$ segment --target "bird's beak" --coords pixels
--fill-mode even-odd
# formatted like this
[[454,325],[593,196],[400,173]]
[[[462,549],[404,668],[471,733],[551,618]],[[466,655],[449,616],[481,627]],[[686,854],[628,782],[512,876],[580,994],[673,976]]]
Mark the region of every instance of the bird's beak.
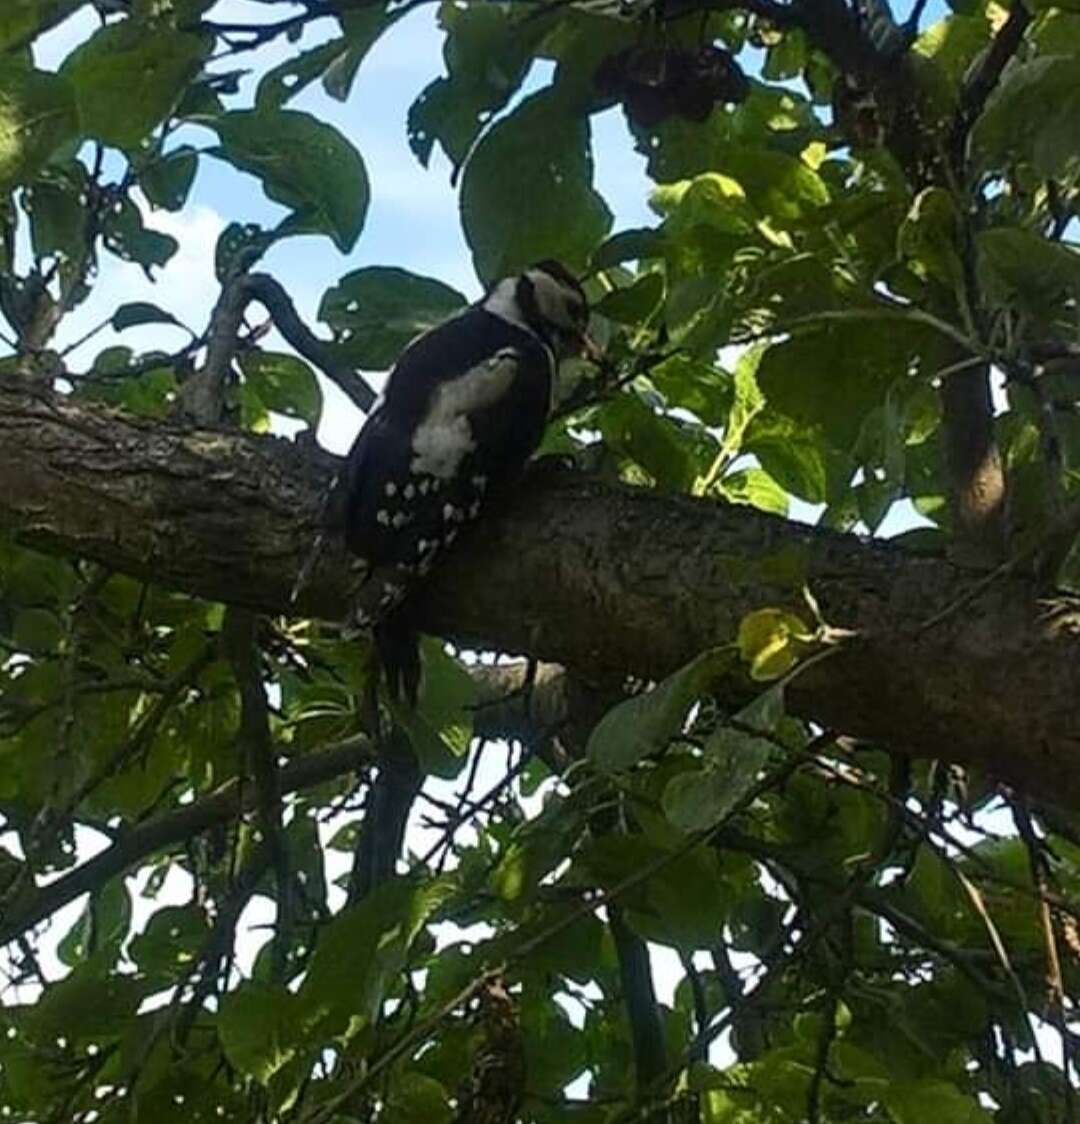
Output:
[[589,361],[599,366],[603,364],[604,356],[604,352],[600,345],[591,338],[587,332],[582,332],[580,339],[580,353]]

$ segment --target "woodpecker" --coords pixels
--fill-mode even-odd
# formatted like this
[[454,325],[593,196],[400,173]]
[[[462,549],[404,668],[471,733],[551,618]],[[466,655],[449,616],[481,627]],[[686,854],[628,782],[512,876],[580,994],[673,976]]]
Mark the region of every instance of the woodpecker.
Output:
[[483,511],[490,496],[504,490],[517,479],[540,442],[553,407],[560,363],[593,347],[587,336],[588,301],[579,281],[561,263],[547,259],[493,285],[478,302],[409,343],[391,371],[384,390],[358,434],[333,489],[330,506],[348,548],[362,562],[367,577],[357,624],[372,627],[390,695],[415,703],[420,677],[417,631],[409,619],[407,596],[461,531]]

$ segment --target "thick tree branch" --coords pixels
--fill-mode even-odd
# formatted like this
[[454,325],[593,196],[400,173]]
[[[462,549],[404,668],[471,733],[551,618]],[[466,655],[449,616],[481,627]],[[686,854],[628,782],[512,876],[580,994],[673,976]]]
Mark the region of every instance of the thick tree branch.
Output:
[[1005,545],[1005,504],[1006,491],[1004,469],[995,433],[988,366],[980,365],[971,369],[955,372],[947,377],[941,389],[945,451],[949,482],[950,509],[953,517],[953,556],[956,561],[970,566],[993,567],[1002,561]]
[[1030,12],[1022,0],[1013,0],[1009,15],[981,62],[963,86],[955,124],[954,143],[961,147],[966,139],[967,132],[981,113],[990,95],[997,85],[1006,66],[1019,49],[1025,32],[1031,20]]
[[[798,714],[893,750],[972,763],[1050,801],[1080,806],[1080,608],[1073,602],[1044,603],[1035,584],[1008,572],[967,599],[976,576],[941,559],[908,556],[898,549],[796,525],[743,508],[607,485],[573,474],[543,474],[527,483],[444,560],[417,610],[431,632],[473,645],[522,652],[565,664],[594,681],[663,676],[712,644],[731,641],[744,614],[768,604],[802,608],[798,588],[805,579],[830,622],[860,634],[849,647],[800,676],[788,689],[788,706]],[[14,529],[20,541],[57,554],[80,555],[173,588],[267,612],[287,614],[293,578],[311,540],[322,490],[335,462],[282,441],[203,430],[172,430],[3,380],[0,384],[0,524]],[[330,550],[300,602],[299,611],[330,618],[344,615],[357,580],[341,550]],[[751,685],[733,681],[733,696]]]
[[261,303],[269,314],[276,328],[293,348],[316,366],[363,411],[369,412],[377,397],[367,382],[350,366],[341,360],[333,344],[316,337],[301,320],[287,292],[277,280],[266,274],[251,274],[244,279],[245,290],[249,297]]

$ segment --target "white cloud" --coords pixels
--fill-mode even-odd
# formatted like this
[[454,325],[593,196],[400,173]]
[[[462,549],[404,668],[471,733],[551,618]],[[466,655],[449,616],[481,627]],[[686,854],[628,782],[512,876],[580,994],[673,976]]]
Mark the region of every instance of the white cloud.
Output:
[[[82,337],[95,326],[108,319],[119,305],[136,301],[155,303],[198,332],[204,326],[219,289],[213,270],[213,247],[226,224],[222,216],[211,208],[200,204],[177,214],[150,210],[140,201],[146,226],[177,239],[179,250],[163,269],[154,270],[154,281],[148,279],[142,268],[102,252],[92,295],[62,323],[55,345],[61,349]],[[178,330],[160,325],[151,325],[117,333],[108,328],[73,353],[72,367],[88,367],[94,355],[105,347],[121,344],[139,350],[169,348]]]

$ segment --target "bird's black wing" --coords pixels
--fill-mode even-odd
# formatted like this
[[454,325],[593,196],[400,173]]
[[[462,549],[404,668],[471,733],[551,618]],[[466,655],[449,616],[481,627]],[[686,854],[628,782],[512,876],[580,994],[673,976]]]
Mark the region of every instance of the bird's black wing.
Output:
[[463,525],[480,515],[487,494],[517,476],[541,439],[549,407],[554,365],[551,354],[532,334],[480,309],[473,309],[415,341],[401,357],[389,379],[384,395],[357,437],[340,480],[342,521],[347,548],[367,563],[372,581],[371,602],[362,606],[361,623],[375,623],[391,686],[395,678],[394,665],[404,663],[406,692],[414,693],[418,665],[415,656],[415,630],[404,626],[405,615],[395,611],[415,582],[430,570],[438,554],[455,540]]

